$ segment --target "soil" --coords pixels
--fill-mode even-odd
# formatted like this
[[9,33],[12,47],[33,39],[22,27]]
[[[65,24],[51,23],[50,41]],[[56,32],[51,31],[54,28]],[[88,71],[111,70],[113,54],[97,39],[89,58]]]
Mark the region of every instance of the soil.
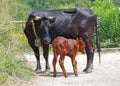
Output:
[[[97,53],[95,54],[94,59],[94,69],[92,73],[87,73],[87,74],[83,72],[84,67],[85,69],[86,63],[86,55],[80,55],[82,54],[77,55],[76,59],[78,63],[77,66],[79,75],[76,78],[73,72],[73,68],[71,63],[71,59],[70,58],[66,56],[64,64],[68,75],[68,78],[65,78],[61,69],[58,62],[57,63],[57,78],[53,77],[53,68],[52,63],[53,55],[50,55],[49,58],[50,69],[50,73],[49,75],[44,72],[45,68],[45,62],[43,57],[41,55],[41,60],[42,72],[38,74],[35,74],[34,78],[32,80],[28,81],[21,81],[18,83],[16,83],[13,85],[11,82],[10,86],[116,86],[120,86],[120,52],[116,52],[112,53],[107,53],[101,54],[101,64],[99,64],[99,58]],[[36,65],[36,63],[34,55],[28,55],[29,59],[28,57],[27,59],[32,68],[35,69]]]

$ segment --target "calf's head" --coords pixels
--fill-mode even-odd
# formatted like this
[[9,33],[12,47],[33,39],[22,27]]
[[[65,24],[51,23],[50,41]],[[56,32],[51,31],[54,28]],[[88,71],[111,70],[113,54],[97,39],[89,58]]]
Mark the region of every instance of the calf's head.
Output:
[[79,45],[79,51],[84,54],[86,53],[85,46],[86,48],[86,46],[83,40],[81,39],[83,38],[77,38],[76,40],[78,41]]

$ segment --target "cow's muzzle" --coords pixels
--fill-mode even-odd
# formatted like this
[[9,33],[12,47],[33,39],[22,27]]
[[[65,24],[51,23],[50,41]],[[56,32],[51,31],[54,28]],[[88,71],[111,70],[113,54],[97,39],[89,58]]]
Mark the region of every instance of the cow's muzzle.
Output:
[[51,39],[49,38],[45,38],[44,40],[43,38],[43,43],[46,44],[50,44],[51,43]]
[[41,43],[41,42],[40,38],[36,38],[35,41],[35,45],[36,47],[40,47]]

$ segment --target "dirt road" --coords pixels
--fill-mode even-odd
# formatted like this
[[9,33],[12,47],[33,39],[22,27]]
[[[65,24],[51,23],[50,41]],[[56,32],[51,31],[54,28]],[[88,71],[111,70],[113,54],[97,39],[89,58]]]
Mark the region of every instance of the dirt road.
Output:
[[[78,63],[77,65],[78,69],[79,76],[77,77],[74,76],[73,70],[70,58],[68,57],[66,57],[65,62],[65,67],[68,74],[68,78],[66,78],[64,77],[60,67],[58,63],[57,64],[57,70],[58,74],[56,78],[53,77],[53,72],[52,61],[53,57],[51,54],[49,59],[51,70],[49,71],[51,71],[50,75],[48,75],[43,72],[40,73],[35,76],[35,78],[30,81],[25,82],[21,82],[19,85],[22,86],[120,86],[120,52],[115,52],[117,53],[112,53],[102,54],[101,57],[101,65],[99,65],[99,61],[98,56],[99,55],[95,54],[94,61],[94,69],[92,73],[84,74],[86,73],[82,72],[86,65],[86,55],[78,55],[76,58],[76,59]],[[41,64],[43,69],[41,70],[44,71],[45,69],[45,62],[42,56],[41,59]],[[35,68],[36,64],[35,61],[31,61],[30,63],[33,68]],[[32,57],[31,55],[30,57]],[[18,83],[17,85],[18,86]]]

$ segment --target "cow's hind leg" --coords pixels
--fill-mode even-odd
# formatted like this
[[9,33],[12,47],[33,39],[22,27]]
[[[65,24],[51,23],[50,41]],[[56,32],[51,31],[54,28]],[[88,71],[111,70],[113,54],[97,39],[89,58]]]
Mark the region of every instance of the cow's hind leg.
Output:
[[94,55],[94,51],[92,43],[93,42],[89,39],[85,39],[87,40],[84,40],[86,45],[86,49],[85,47],[86,51],[87,57],[87,63],[86,67],[83,71],[87,73],[91,73],[93,69],[93,61]]
[[49,49],[49,45],[45,44],[43,46],[43,55],[45,59],[46,63],[46,67],[45,65],[46,70],[45,68],[46,73],[48,73],[49,75],[50,71],[49,63],[48,59]]

